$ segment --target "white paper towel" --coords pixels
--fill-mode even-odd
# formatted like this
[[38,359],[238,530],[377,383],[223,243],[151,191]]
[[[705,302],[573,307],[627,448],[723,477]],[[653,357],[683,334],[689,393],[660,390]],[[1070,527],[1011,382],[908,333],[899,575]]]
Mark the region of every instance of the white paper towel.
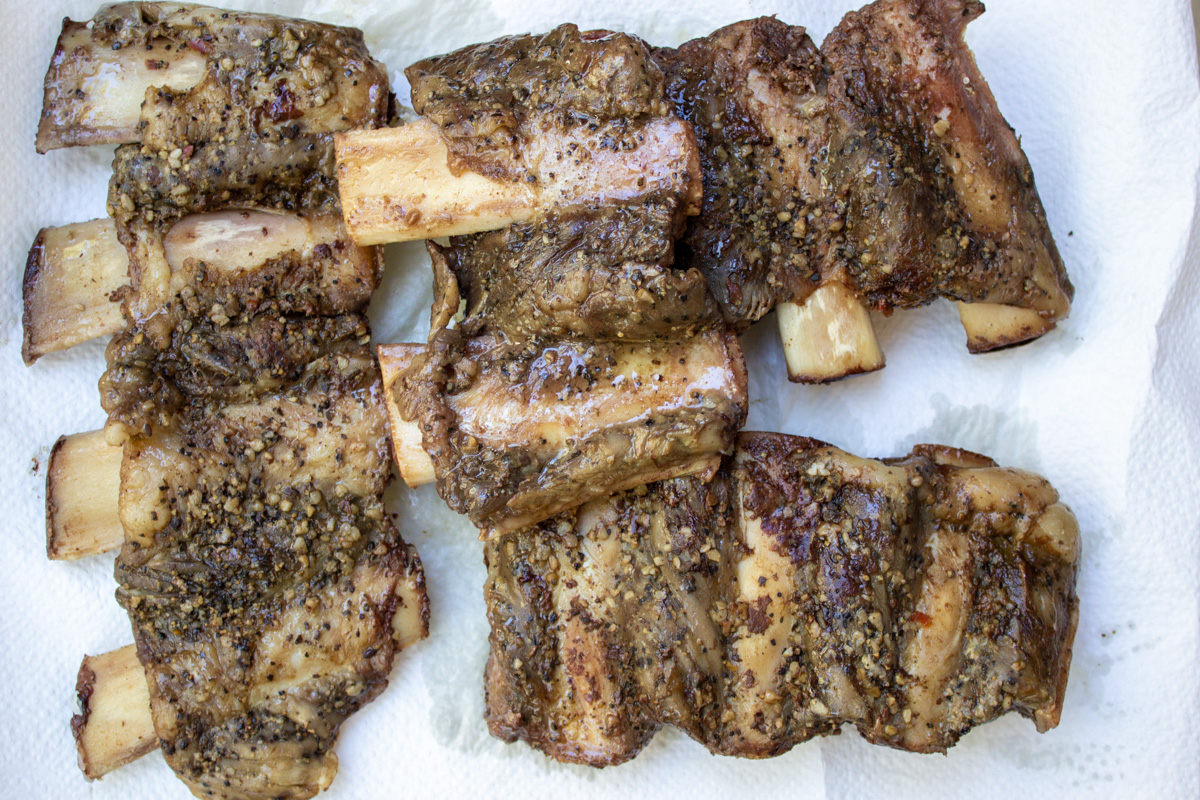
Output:
[[[391,688],[347,724],[337,750],[342,765],[328,798],[479,794],[519,797],[569,794],[581,800],[636,793],[683,797],[738,793],[808,797],[1089,797],[1200,797],[1200,500],[1200,314],[1200,221],[1196,215],[1200,159],[1200,90],[1188,0],[994,0],[967,35],[1003,112],[1021,137],[1077,293],[1072,317],[1057,331],[1028,347],[981,356],[967,355],[955,313],[946,303],[876,321],[887,369],[828,387],[789,386],[771,318],[744,336],[752,378],[750,427],[817,436],[861,455],[898,456],[919,441],[967,447],[1046,475],[1076,512],[1083,532],[1080,627],[1061,726],[1044,736],[1015,715],[975,730],[945,757],[908,755],[868,745],[853,734],[804,744],[782,758],[759,762],[716,757],[674,731],[665,731],[631,764],[602,771],[556,765],[523,745],[507,746],[488,737],[482,718],[482,676],[487,630],[481,593],[484,572],[473,528],[445,510],[432,488],[390,493],[406,538],[420,548],[432,603],[431,638],[398,657]],[[186,798],[189,794],[155,754],[90,785],[77,770],[69,726],[79,659],[130,642],[129,624],[113,600],[112,556],[76,563],[50,563],[44,556],[44,478],[47,453],[57,435],[95,429],[104,422],[95,384],[103,368],[103,343],[91,343],[24,368],[20,358],[21,275],[27,249],[38,228],[103,216],[111,148],[79,148],[37,157],[33,147],[43,76],[63,14],[86,20],[96,9],[91,0],[0,8],[7,43],[0,159],[7,181],[0,199],[6,277],[0,315],[4,502],[11,522],[0,578],[0,769],[0,797]],[[817,42],[857,0],[641,2],[322,0],[271,3],[251,0],[236,5],[360,26],[404,98],[403,67],[418,58],[509,33],[544,30],[563,21],[635,32],[656,43],[674,44],[748,16],[776,13],[787,22],[807,25]],[[421,245],[389,248],[389,275],[372,311],[378,341],[421,340],[426,332],[431,279]]]

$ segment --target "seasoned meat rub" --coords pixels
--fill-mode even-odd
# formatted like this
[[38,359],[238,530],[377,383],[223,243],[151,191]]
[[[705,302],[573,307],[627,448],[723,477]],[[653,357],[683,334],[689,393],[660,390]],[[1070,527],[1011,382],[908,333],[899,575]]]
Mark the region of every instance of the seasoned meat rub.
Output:
[[845,285],[869,307],[883,312],[926,304],[938,297],[1031,309],[1049,326],[1066,316],[1073,290],[1051,236],[1028,162],[1011,128],[1005,123],[962,35],[967,23],[982,13],[983,4],[969,0],[881,0],[845,17],[818,51],[804,31],[769,17],[737,23],[675,49],[657,49],[654,57],[667,73],[667,91],[678,113],[696,126],[704,172],[705,205],[683,239],[681,263],[702,269],[731,324],[746,326],[781,301],[801,302],[819,286],[834,282]]
[[[564,25],[547,34],[508,37],[416,63],[407,69],[415,110],[438,127],[448,146],[450,169],[539,186],[560,186],[562,199],[529,218],[487,232],[455,237],[447,248],[430,244],[435,261],[447,262],[473,315],[487,315],[489,327],[516,336],[574,334],[616,339],[616,331],[597,320],[601,303],[616,302],[610,313],[628,308],[635,327],[646,312],[668,326],[711,326],[715,316],[707,298],[692,291],[676,314],[663,307],[666,290],[698,286],[698,273],[672,274],[673,248],[687,215],[696,213],[702,186],[689,155],[660,151],[651,129],[665,125],[685,130],[685,151],[698,153],[689,126],[673,115],[663,92],[663,76],[643,42],[629,35],[598,31],[581,33],[574,25]],[[614,186],[606,164],[617,155],[644,153],[644,170],[623,162],[625,186]],[[648,287],[658,295],[658,308],[645,308],[645,291]],[[634,335],[639,339],[670,332],[669,328]],[[663,275],[653,288],[642,282]],[[652,176],[662,168],[670,171],[666,178]],[[523,296],[535,288],[537,297]]]
[[666,182],[629,172],[629,187],[606,187],[604,205],[577,201],[604,170],[606,154],[648,151],[652,164],[670,166],[679,155],[655,151],[649,130],[661,124],[691,129],[671,114],[663,92],[663,77],[643,42],[624,34],[582,33],[569,24],[542,36],[510,37],[417,63],[408,69],[415,109],[437,125],[447,139],[451,168],[539,186],[569,186],[561,200],[533,216],[505,227],[428,243],[435,271],[435,302],[429,343],[394,382],[401,416],[418,425],[444,500],[490,533],[512,530],[613,491],[680,474],[711,471],[745,419],[745,368],[736,339],[723,331],[720,313],[699,271],[674,266],[674,244],[699,198],[699,169],[672,173]]
[[376,257],[349,244],[342,240],[292,249],[258,267],[231,268],[221,253],[187,258],[171,276],[168,298],[150,318],[136,318],[111,341],[101,391],[111,435],[127,437],[121,475],[120,513],[126,539],[117,561],[118,599],[131,616],[140,660],[148,675],[155,728],[168,762],[198,796],[240,798],[308,797],[329,785],[337,766],[331,749],[341,722],[384,688],[395,651],[426,634],[427,604],[420,561],[389,520],[381,497],[390,474],[383,392],[363,311],[379,274]]
[[509,742],[519,738],[557,759],[604,767],[633,758],[662,724],[676,725],[715,753],[753,757],[775,756],[816,735],[835,733],[848,722],[870,741],[917,752],[943,752],[972,727],[1014,709],[1045,730],[1058,724],[1078,609],[1074,588],[1080,546],[1074,518],[1045,480],[963,451],[922,445],[904,459],[863,460],[811,439],[755,433],[740,436],[737,453],[711,483],[684,477],[613,496],[488,543],[486,595],[492,631],[486,681],[488,723],[493,734]]

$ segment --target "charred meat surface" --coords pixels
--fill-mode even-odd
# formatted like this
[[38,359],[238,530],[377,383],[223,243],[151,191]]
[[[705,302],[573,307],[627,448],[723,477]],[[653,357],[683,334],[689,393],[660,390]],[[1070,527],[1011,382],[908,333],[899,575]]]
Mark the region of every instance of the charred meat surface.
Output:
[[923,445],[904,459],[864,460],[810,439],[758,433],[741,435],[737,453],[711,483],[683,477],[609,497],[487,543],[487,589],[492,651],[486,674],[488,723],[493,734],[509,742],[521,738],[556,759],[600,766],[620,763],[636,755],[661,724],[676,725],[715,753],[766,758],[850,722],[870,741],[917,752],[943,752],[972,727],[1015,709],[1045,730],[1058,724],[1077,612],[1074,584],[1079,552],[1076,521],[1044,479],[962,451]]
[[677,48],[656,50],[676,112],[694,124],[701,147],[705,195],[702,215],[690,221],[680,261],[704,271],[731,324],[745,326],[781,301],[802,302],[817,286],[834,281],[848,286],[868,307],[885,312],[924,304],[938,298],[1030,308],[1050,323],[1066,316],[1073,291],[1052,238],[1028,162],[1013,131],[1004,120],[962,36],[967,23],[982,13],[983,4],[966,0],[881,0],[846,16],[818,50],[802,29],[768,18],[740,22]]

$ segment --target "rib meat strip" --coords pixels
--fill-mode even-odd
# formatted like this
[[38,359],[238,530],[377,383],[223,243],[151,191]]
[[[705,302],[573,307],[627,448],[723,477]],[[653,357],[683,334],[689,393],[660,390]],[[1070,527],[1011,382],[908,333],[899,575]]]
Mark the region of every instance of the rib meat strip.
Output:
[[[404,543],[385,510],[381,496],[390,476],[384,394],[364,312],[380,272],[377,254],[350,245],[335,210],[312,218],[262,211],[227,212],[228,218],[259,220],[262,239],[207,247],[202,226],[228,223],[220,213],[188,216],[154,240],[161,252],[144,245],[137,256],[170,265],[165,277],[127,304],[129,325],[109,345],[101,390],[110,441],[125,441],[118,508],[126,538],[117,560],[118,601],[127,609],[149,686],[154,725],[168,763],[198,796],[228,798],[309,797],[329,785],[337,768],[332,746],[342,721],[383,690],[398,644],[424,638],[428,615],[423,573],[416,551]],[[134,315],[154,298],[161,301],[149,317]],[[265,263],[238,260],[256,246]]]
[[[243,204],[291,209],[312,208],[335,194],[332,134],[354,127],[373,127],[385,122],[388,102],[387,71],[369,56],[360,31],[301,20],[188,5],[136,2],[105,7],[88,25],[67,20],[47,76],[39,148],[92,143],[118,142],[108,208],[122,228],[133,216],[150,219]],[[145,82],[131,88],[135,122],[119,136],[97,137],[91,127],[95,115],[111,114],[119,91],[131,89],[129,73],[153,62],[198,61],[193,79],[182,86],[156,82],[157,73],[172,74],[169,68],[149,70]]]

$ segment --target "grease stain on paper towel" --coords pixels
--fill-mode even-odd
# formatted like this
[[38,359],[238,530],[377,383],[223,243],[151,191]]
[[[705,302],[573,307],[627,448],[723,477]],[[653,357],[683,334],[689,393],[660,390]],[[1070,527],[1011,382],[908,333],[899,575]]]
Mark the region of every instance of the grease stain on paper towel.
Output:
[[402,653],[400,669],[417,669],[428,693],[428,729],[441,746],[472,754],[481,752],[489,740],[483,720],[483,666],[486,659],[488,630],[482,590],[485,577],[481,544],[474,526],[448,508],[437,495],[433,483],[413,490],[396,481],[388,489],[384,499],[405,541],[416,548],[424,568],[429,605],[429,637],[414,647],[411,659]]
[[906,441],[904,450],[910,450],[914,445],[929,443],[947,445],[989,456],[1002,466],[1016,467],[1034,472],[1041,473],[1041,460],[1038,445],[1037,424],[1020,410],[1010,413],[982,404],[971,406],[953,405],[945,394],[937,393],[930,399],[935,413],[932,422],[909,437]]
[[[468,636],[466,641],[457,642],[458,648],[440,647],[443,657],[425,659],[423,677],[432,699],[429,722],[430,731],[439,745],[469,754],[477,754],[485,750],[493,750],[496,743],[488,734],[484,720],[483,691],[483,668],[487,655],[487,637]],[[454,649],[453,654],[444,651]]]
[[1075,774],[1072,785],[1107,783],[1125,775],[1122,771],[1122,752],[1114,752],[1111,744],[1097,745],[1086,748],[1077,744],[1056,743],[1048,746],[1046,742],[1037,737],[1030,737],[1024,728],[1014,725],[1014,736],[1005,737],[1004,749],[1011,761],[1023,768],[1049,772],[1071,772]]

